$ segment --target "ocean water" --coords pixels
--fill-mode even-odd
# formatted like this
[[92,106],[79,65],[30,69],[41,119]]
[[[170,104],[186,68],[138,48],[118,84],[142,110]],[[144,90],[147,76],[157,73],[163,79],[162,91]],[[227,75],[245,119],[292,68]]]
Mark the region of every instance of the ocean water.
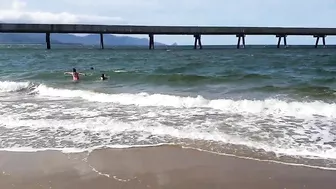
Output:
[[[185,48],[150,51],[146,48],[101,50],[97,48],[77,47],[58,48],[47,51],[44,46],[35,45],[1,45],[0,54],[0,150],[23,151],[53,149],[70,152],[104,147],[119,148],[164,145],[178,145],[217,153],[228,154],[265,160],[270,160],[330,168],[336,168],[336,49],[291,48],[283,49],[268,48],[226,49],[210,49],[196,50]],[[73,68],[88,75],[81,77],[80,82],[73,82],[71,76],[63,74]],[[100,73],[104,73],[110,78],[106,81],[99,81]]]

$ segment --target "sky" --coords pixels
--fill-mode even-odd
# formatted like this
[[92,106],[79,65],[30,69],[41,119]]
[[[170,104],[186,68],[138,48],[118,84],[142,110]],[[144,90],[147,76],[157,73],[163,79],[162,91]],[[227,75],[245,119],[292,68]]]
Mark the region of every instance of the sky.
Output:
[[[336,0],[224,0],[79,0],[0,0],[0,22],[25,23],[51,23],[106,24],[163,25],[218,26],[260,26],[303,27],[336,27]],[[237,40],[236,36],[202,36],[202,44],[217,45],[236,44]],[[183,45],[189,45],[193,44],[193,36],[155,36],[155,40],[161,42],[168,44],[177,43]],[[246,36],[246,44],[277,44],[277,39],[273,36]],[[315,44],[315,39],[311,36],[290,36],[286,39],[288,44]],[[336,37],[330,36],[326,38],[327,44],[336,44]],[[132,35],[135,37],[148,37],[145,35]]]

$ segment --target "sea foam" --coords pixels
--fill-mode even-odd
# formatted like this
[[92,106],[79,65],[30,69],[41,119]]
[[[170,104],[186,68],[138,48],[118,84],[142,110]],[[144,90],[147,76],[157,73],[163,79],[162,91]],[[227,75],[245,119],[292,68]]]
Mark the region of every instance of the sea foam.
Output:
[[180,108],[210,108],[220,110],[228,113],[249,114],[256,114],[280,116],[309,117],[321,116],[331,118],[336,118],[336,103],[326,103],[321,101],[305,102],[300,102],[296,101],[292,102],[276,99],[254,100],[243,100],[221,99],[215,99],[213,100],[207,99],[199,95],[196,97],[186,97],[162,94],[157,94],[139,93],[135,94],[125,93],[114,94],[100,93],[82,90],[75,90],[51,88],[44,85],[40,85],[33,91],[37,94],[43,96],[69,98],[80,98],[85,100],[106,103],[116,103],[124,105],[151,106],[158,106]]
[[21,82],[5,81],[0,81],[0,92],[13,92],[20,91],[26,89],[28,89],[31,84],[30,82]]

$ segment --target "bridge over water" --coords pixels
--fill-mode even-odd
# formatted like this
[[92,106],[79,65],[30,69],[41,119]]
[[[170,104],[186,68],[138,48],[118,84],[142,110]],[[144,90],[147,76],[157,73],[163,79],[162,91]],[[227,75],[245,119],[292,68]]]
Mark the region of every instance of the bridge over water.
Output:
[[126,34],[130,35],[135,34],[146,34],[149,38],[149,49],[154,49],[154,35],[192,35],[194,38],[194,49],[202,48],[201,35],[235,35],[238,39],[236,48],[245,47],[245,39],[246,35],[275,35],[278,39],[277,48],[280,48],[281,41],[283,37],[283,45],[287,47],[287,36],[293,35],[302,36],[312,36],[316,38],[315,48],[317,48],[319,43],[320,38],[322,38],[323,47],[327,44],[325,40],[326,36],[336,35],[336,28],[311,28],[289,27],[223,27],[201,26],[149,26],[127,25],[94,25],[72,24],[27,24],[5,23],[0,23],[0,33],[46,33],[46,39],[47,49],[51,49],[50,34],[55,33],[100,34],[100,44],[102,49],[104,49],[104,41],[103,34]]

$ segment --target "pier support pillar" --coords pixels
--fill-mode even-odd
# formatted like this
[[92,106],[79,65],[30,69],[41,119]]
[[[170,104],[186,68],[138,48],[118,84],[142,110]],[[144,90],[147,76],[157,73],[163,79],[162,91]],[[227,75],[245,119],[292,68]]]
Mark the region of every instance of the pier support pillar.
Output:
[[275,36],[279,39],[278,40],[277,48],[280,48],[281,40],[283,37],[284,39],[284,45],[286,49],[287,47],[287,35],[277,35]]
[[153,34],[149,34],[149,47],[150,51],[152,49],[154,49],[154,35]]
[[243,34],[239,34],[235,36],[238,37],[237,48],[238,50],[240,48],[241,44],[241,39],[242,41],[242,47],[245,48],[245,35]]
[[326,35],[314,35],[314,36],[316,39],[315,48],[317,48],[319,43],[319,39],[322,38],[323,45],[324,49],[326,47],[326,43],[325,39]]
[[100,45],[101,49],[104,49],[104,42],[103,33],[100,33]]
[[51,49],[50,38],[50,33],[46,33],[46,38],[47,48],[48,50]]
[[197,34],[195,34],[194,37],[195,38],[194,45],[194,49],[197,49],[198,46],[200,50],[201,49],[202,49],[201,35]]

